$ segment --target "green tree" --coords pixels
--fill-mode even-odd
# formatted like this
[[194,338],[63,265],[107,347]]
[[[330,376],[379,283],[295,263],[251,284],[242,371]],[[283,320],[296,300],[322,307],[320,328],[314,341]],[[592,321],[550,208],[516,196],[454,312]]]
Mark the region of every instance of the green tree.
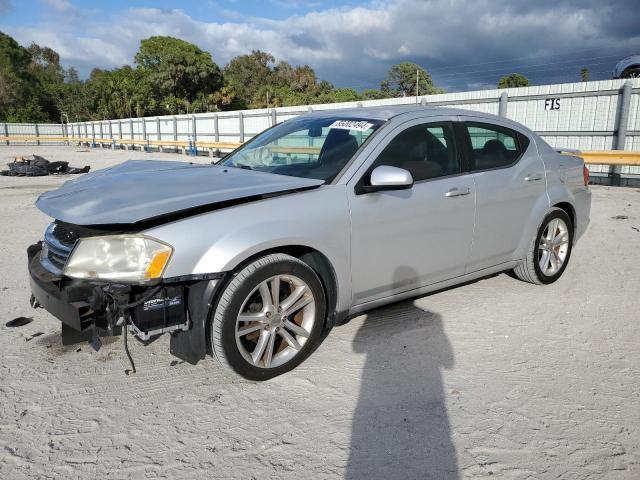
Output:
[[361,98],[357,91],[351,88],[335,88],[330,94],[334,102],[344,102],[357,101],[361,99]]
[[147,87],[156,90],[154,97],[161,103],[163,97],[174,97],[185,102],[192,102],[200,95],[213,93],[222,87],[222,75],[220,69],[214,62],[210,53],[204,51],[195,45],[177,38],[162,36],[154,36],[141,41],[140,47],[134,58],[137,65],[144,75]]
[[371,100],[388,98],[391,96],[388,91],[386,92],[381,90],[375,89],[366,89],[362,92],[361,96],[363,100]]
[[60,109],[60,100],[64,87],[65,72],[60,63],[59,56],[57,52],[47,47],[41,47],[33,42],[28,48],[30,59],[28,70],[32,82],[35,87],[34,93],[37,98],[38,104],[48,120],[59,121]]
[[370,89],[360,94],[351,88],[335,88],[329,81],[319,81],[313,68],[308,65],[295,66],[283,61],[277,63],[270,53],[258,51],[236,57],[224,68],[224,77],[210,55],[191,43],[171,37],[152,37],[142,40],[135,58],[136,67],[127,65],[112,70],[94,69],[87,80],[81,80],[73,66],[66,71],[61,65],[58,53],[50,48],[33,44],[26,48],[22,47],[11,37],[0,32],[0,121],[15,122],[77,121],[121,118],[169,113],[175,114],[236,109],[354,101],[365,99],[392,97],[401,94],[414,94],[416,69],[420,72],[420,93],[437,93],[429,74],[415,64],[405,63],[392,67],[380,90]]
[[88,94],[88,90],[84,82],[79,79],[78,73],[74,67],[70,67],[65,73],[63,86],[58,98],[58,104],[63,120],[73,122],[91,118],[93,102],[92,97]]
[[[125,66],[114,70],[106,70],[94,69],[91,74],[86,86],[93,101],[91,112],[91,118],[98,119],[125,118],[154,114],[160,111],[164,111],[162,102],[169,102],[165,99],[176,99],[176,103],[185,103],[184,98],[180,98],[169,95],[160,99],[153,96],[154,90],[151,86],[148,71],[141,69],[135,69],[129,66]],[[187,107],[183,106],[183,112]]]
[[385,92],[385,95],[394,96],[416,96],[416,84],[418,84],[418,95],[424,95],[436,93],[442,91],[434,87],[431,75],[424,69],[415,63],[409,62],[402,62],[391,67],[389,71],[386,79],[381,82],[381,91]]
[[524,87],[529,86],[529,80],[524,76],[520,74],[516,73],[512,73],[501,78],[498,83],[498,89],[506,88],[519,87]]
[[580,72],[581,80],[583,82],[588,82],[589,80],[589,71],[587,67],[583,67]]
[[192,103],[192,110],[199,112],[209,112],[238,109],[238,103],[236,91],[231,86],[226,85],[213,93],[207,94],[202,94]]
[[30,70],[31,56],[29,51],[17,43],[12,37],[0,32],[0,116],[3,121],[10,122],[35,121],[45,121],[49,119],[39,104],[37,94],[37,83]]
[[272,84],[273,74],[271,67],[275,60],[271,54],[257,50],[253,50],[251,54],[237,56],[232,59],[224,69],[224,77],[229,86],[233,88],[237,93],[238,99],[246,105],[250,105],[261,87],[267,86]]
[[16,94],[24,81],[23,76],[30,59],[28,52],[23,48],[12,38],[4,33],[0,33],[0,110],[2,113],[3,120],[11,120],[16,100]]

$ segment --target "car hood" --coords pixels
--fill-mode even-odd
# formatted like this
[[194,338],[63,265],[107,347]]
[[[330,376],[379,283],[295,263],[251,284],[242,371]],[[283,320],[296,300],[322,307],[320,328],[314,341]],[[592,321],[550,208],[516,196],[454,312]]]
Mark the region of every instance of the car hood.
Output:
[[180,162],[150,161],[128,161],[114,167],[100,170],[66,182],[59,189],[43,193],[35,204],[42,212],[58,220],[77,225],[131,224],[166,217],[199,212],[208,207],[213,208],[240,201],[249,201],[265,195],[279,194],[317,187],[323,184],[322,180],[286,176],[236,168]]

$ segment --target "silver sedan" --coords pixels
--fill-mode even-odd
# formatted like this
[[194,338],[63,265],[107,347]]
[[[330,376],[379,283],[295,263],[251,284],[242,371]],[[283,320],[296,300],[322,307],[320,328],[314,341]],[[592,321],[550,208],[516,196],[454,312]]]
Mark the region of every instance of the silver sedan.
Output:
[[43,240],[29,249],[33,305],[45,307],[63,322],[63,342],[71,343],[129,331],[142,342],[169,332],[173,354],[194,364],[210,354],[224,366],[247,379],[264,380],[291,370],[310,354],[328,329],[370,309],[504,271],[526,282],[551,285],[566,270],[573,247],[588,226],[591,200],[586,166],[579,156],[559,154],[528,128],[503,118],[470,111],[404,106],[321,111],[300,116],[267,130],[226,157],[220,164],[208,166],[177,162],[137,161],[83,176],[41,196],[36,205],[54,219]]

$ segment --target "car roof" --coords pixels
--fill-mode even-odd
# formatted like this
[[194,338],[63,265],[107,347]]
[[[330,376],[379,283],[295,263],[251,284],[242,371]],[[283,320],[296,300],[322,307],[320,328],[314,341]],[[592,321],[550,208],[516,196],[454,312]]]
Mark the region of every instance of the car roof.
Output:
[[373,106],[369,107],[342,108],[311,111],[303,115],[306,117],[318,117],[316,118],[329,117],[360,118],[386,121],[394,117],[404,114],[419,112],[426,116],[455,115],[468,115],[490,119],[500,118],[494,115],[485,113],[468,110],[442,107],[409,104],[407,105]]
[[399,116],[413,114],[419,112],[421,117],[442,116],[458,116],[471,117],[487,123],[502,125],[515,129],[531,136],[536,136],[535,133],[525,126],[508,118],[484,112],[466,109],[462,109],[434,106],[409,104],[401,105],[343,108],[335,108],[323,110],[309,111],[301,116],[308,118],[317,118],[336,117],[348,119],[369,119],[374,120],[387,121]]

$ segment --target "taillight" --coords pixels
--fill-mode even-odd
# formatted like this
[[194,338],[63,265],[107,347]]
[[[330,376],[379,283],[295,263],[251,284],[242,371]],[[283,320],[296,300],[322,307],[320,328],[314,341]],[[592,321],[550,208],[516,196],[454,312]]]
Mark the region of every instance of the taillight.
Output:
[[583,178],[585,187],[588,186],[589,181],[589,177],[590,173],[589,170],[586,165],[583,165]]

